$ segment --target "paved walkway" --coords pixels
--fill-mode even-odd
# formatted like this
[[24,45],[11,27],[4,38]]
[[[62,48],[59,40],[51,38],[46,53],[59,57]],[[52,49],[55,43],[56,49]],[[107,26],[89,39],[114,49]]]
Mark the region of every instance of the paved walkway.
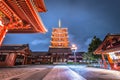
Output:
[[42,79],[44,80],[87,80],[70,69],[66,66],[57,66],[53,68],[50,73],[47,74],[45,78]]
[[112,70],[104,69],[89,67],[82,67],[78,65],[79,66],[75,65],[77,66],[69,66],[71,69],[80,75],[88,80],[120,80],[120,71]]
[[56,65],[58,66],[50,65],[31,65],[33,66],[28,66],[25,68],[0,68],[0,80],[120,80],[120,71],[109,70],[96,68],[88,67],[81,65]]
[[25,73],[33,71],[31,70],[33,69],[25,68],[0,68],[0,80],[3,80],[9,77],[19,75]]

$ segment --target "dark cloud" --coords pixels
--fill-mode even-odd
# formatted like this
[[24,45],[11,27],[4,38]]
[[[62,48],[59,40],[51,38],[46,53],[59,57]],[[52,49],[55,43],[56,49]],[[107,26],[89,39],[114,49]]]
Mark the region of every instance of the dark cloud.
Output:
[[[7,35],[5,39],[4,43],[30,43],[31,50],[48,50],[48,48],[50,44],[49,42],[50,42],[52,28],[57,27],[58,25],[58,20],[61,19],[63,28],[64,27],[67,27],[69,31],[69,38],[71,43],[73,43],[77,44],[79,52],[80,51],[87,51],[88,45],[93,36],[95,35],[100,38],[103,39],[107,33],[120,33],[120,4],[120,0],[45,0],[46,6],[48,10],[48,12],[40,14],[41,18],[42,18],[43,22],[48,30],[48,32],[47,33],[42,35],[43,34],[21,35]],[[36,45],[32,44],[31,43],[34,42],[35,40]],[[39,40],[41,41],[38,41]]]

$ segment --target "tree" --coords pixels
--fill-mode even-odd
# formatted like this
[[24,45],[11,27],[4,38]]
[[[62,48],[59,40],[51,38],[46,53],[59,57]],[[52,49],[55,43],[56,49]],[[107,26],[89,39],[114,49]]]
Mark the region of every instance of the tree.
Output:
[[98,47],[102,42],[99,37],[98,39],[96,36],[94,36],[90,44],[89,43],[88,52],[90,55],[91,53],[93,57],[97,59],[98,58],[100,58],[100,55],[94,55],[93,53]]
[[86,53],[83,54],[83,59],[86,60],[94,60],[94,58],[91,53],[86,52]]

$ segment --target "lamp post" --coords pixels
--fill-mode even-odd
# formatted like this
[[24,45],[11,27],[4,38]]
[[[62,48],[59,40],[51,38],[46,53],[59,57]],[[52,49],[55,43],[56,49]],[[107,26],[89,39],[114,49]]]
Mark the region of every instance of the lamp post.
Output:
[[72,44],[71,50],[73,51],[74,55],[74,64],[76,64],[76,54],[75,53],[77,49],[77,46],[74,44]]

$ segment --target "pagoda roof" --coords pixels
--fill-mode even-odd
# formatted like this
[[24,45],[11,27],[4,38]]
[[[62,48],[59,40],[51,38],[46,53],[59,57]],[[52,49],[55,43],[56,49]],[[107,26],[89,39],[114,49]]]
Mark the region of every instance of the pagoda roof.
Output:
[[120,34],[107,34],[104,39],[100,45],[94,52],[94,54],[106,54],[106,53],[115,51],[120,50]]

